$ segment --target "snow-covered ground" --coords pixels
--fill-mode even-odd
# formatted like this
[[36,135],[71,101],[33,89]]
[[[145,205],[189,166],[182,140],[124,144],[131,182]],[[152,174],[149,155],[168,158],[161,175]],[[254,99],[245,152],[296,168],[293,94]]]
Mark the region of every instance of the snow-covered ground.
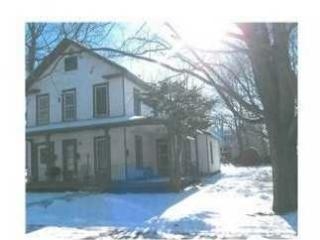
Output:
[[106,193],[96,194],[84,192],[74,193],[70,192],[62,193],[27,193],[27,228],[29,232],[26,238],[30,240],[73,239],[97,240],[108,239],[131,239],[135,238],[158,239],[166,238],[171,239],[191,238],[218,239],[296,239],[297,221],[297,213],[291,213],[281,217],[273,214],[272,209],[272,192],[271,167],[252,167],[248,168],[226,165],[221,168],[221,174],[205,179],[200,185],[188,187],[180,193],[138,194],[112,194]]

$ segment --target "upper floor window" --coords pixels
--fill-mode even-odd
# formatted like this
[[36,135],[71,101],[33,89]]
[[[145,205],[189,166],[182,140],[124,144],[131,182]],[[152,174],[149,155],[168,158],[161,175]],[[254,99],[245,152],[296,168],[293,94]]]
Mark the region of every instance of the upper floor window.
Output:
[[72,90],[67,90],[63,91],[62,96],[62,117],[63,121],[71,121],[76,119],[76,90],[74,89],[70,89]]
[[137,116],[141,115],[141,100],[139,95],[139,91],[138,89],[134,89],[134,115]]
[[36,99],[36,116],[37,124],[39,125],[48,124],[49,122],[49,94],[41,94],[43,95],[38,95]]
[[103,84],[95,85],[93,88],[93,93],[94,97],[93,101],[94,117],[99,117],[108,116],[109,114],[109,103],[108,84],[107,83]]
[[64,67],[65,71],[67,71],[76,70],[78,67],[78,61],[77,56],[69,56],[71,57],[66,57],[64,60]]

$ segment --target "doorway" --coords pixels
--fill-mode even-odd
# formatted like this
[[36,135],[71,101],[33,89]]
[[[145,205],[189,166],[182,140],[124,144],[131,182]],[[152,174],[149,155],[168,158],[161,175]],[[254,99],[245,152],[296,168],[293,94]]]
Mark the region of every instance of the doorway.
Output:
[[76,139],[68,139],[62,141],[63,149],[63,177],[64,181],[71,181],[76,179],[77,177],[77,156],[76,158],[77,152],[77,143]]
[[108,166],[110,167],[108,163],[109,161],[110,163],[110,141],[104,136],[100,136],[102,137],[95,137],[94,140],[94,163],[96,180],[100,182],[100,181],[104,182],[108,180]]

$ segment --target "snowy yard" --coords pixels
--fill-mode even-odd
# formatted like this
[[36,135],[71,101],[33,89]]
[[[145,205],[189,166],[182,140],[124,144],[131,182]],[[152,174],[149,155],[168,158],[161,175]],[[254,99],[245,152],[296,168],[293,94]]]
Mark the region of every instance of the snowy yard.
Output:
[[296,213],[292,213],[282,217],[274,215],[271,209],[272,203],[271,167],[250,168],[229,166],[222,166],[221,174],[202,180],[202,184],[186,188],[182,193],[137,194],[96,194],[83,192],[75,193],[70,192],[62,193],[27,193],[27,239],[38,240],[64,239],[68,240],[79,239],[88,240],[145,238],[146,239],[188,239],[192,238],[217,239],[296,239],[297,219]]

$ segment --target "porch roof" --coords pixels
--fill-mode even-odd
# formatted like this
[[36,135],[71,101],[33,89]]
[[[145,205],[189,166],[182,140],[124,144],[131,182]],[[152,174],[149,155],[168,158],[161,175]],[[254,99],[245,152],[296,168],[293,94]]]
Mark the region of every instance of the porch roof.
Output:
[[83,120],[71,122],[66,122],[52,123],[48,125],[36,126],[26,128],[26,135],[29,136],[40,134],[51,133],[57,133],[74,131],[79,130],[95,129],[102,128],[112,128],[124,126],[141,125],[147,125],[145,124],[152,125],[162,124],[164,123],[163,119],[140,116],[134,116],[130,117],[126,116],[120,117],[115,117],[99,119],[95,119]]

